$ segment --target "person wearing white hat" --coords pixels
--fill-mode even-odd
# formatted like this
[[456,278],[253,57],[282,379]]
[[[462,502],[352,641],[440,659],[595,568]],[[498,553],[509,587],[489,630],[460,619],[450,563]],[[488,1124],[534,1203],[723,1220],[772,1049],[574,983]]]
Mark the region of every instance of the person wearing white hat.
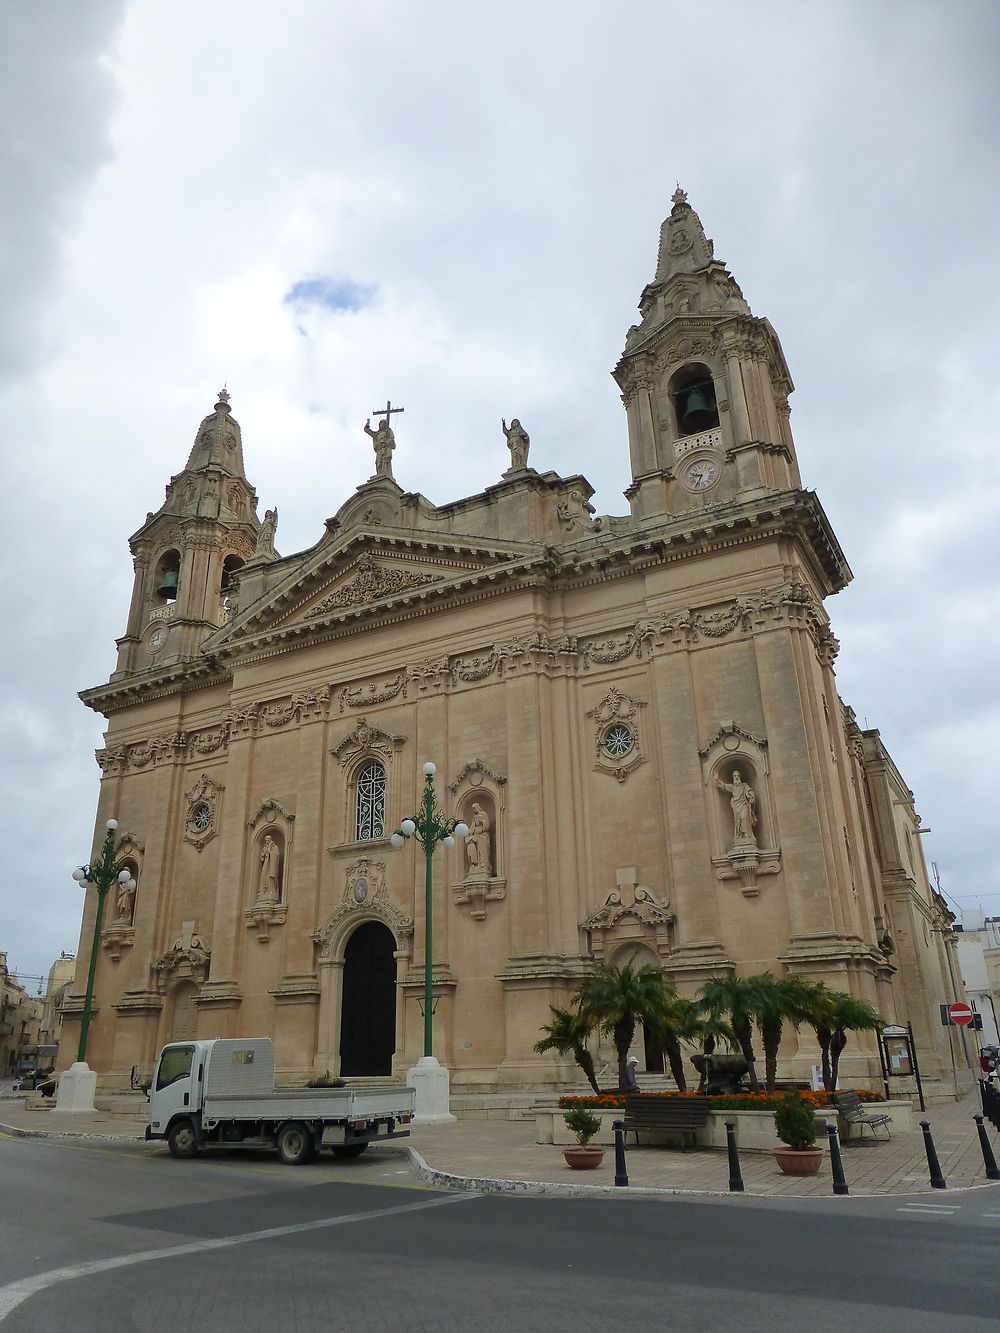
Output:
[[636,1072],[638,1061],[635,1056],[629,1056],[626,1065],[624,1087],[624,1091],[629,1092],[634,1092],[638,1091],[638,1085],[636,1076]]

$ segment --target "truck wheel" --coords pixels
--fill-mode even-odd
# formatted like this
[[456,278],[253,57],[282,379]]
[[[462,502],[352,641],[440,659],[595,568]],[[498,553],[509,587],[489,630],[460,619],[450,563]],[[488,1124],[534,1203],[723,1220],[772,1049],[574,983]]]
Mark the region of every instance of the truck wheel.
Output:
[[173,1123],[169,1131],[167,1140],[169,1152],[176,1158],[193,1158],[198,1152],[197,1137],[193,1123],[186,1118]]
[[293,1122],[282,1126],[277,1139],[277,1149],[282,1162],[289,1165],[302,1165],[311,1161],[316,1153],[312,1135],[304,1124]]
[[368,1145],[367,1143],[353,1144],[334,1146],[332,1150],[336,1158],[353,1158],[359,1156],[364,1153]]

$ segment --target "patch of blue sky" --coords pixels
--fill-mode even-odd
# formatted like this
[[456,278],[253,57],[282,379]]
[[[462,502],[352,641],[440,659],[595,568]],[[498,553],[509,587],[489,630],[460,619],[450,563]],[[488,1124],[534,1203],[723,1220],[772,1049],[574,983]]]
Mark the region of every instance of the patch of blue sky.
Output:
[[335,312],[357,312],[371,304],[377,290],[375,284],[363,284],[347,278],[334,278],[327,275],[317,275],[300,279],[293,284],[283,297],[283,303],[292,307],[299,312],[315,309],[328,310]]

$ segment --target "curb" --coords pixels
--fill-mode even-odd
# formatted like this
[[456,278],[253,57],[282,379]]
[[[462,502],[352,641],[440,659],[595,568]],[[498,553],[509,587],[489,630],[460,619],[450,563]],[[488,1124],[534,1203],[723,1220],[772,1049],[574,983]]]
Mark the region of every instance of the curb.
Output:
[[[672,1197],[771,1200],[804,1200],[819,1202],[839,1197],[832,1195],[767,1194],[751,1190],[736,1194],[727,1190],[631,1185],[627,1187],[468,1176],[431,1167],[416,1148],[403,1142],[391,1146],[404,1154],[417,1178],[429,1186],[447,1191],[527,1197],[568,1197],[634,1199],[646,1200]],[[52,1139],[100,1144],[146,1144],[144,1135],[114,1135],[64,1129],[36,1129],[10,1125],[0,1122],[0,1133],[23,1139]],[[890,1191],[844,1196],[847,1202],[872,1199],[940,1197],[940,1192],[928,1189],[902,1195]],[[985,1181],[949,1189],[951,1195],[996,1187],[1000,1182]]]
[[89,1142],[110,1144],[119,1143],[145,1143],[144,1135],[113,1135],[66,1129],[34,1129],[0,1123],[0,1132],[19,1138],[38,1139],[53,1138],[63,1140],[80,1140]]

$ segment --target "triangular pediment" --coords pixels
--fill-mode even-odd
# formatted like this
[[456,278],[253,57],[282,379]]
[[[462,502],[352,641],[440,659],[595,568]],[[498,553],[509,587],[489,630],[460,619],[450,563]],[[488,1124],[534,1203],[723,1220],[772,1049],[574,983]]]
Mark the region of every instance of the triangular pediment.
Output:
[[311,560],[293,572],[250,605],[241,605],[232,622],[213,637],[212,649],[274,633],[293,632],[297,635],[323,629],[338,621],[383,613],[399,605],[460,590],[462,586],[524,566],[526,551],[439,540],[431,542],[395,538],[351,543],[339,550],[316,552]]

